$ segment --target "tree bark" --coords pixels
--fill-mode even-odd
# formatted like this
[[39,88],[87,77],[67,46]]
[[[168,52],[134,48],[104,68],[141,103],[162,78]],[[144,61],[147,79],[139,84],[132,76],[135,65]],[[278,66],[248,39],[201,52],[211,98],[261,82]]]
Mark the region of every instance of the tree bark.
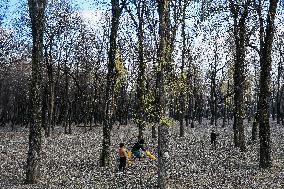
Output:
[[[280,108],[281,106],[281,99],[280,86],[280,82],[282,74],[283,66],[282,67],[282,62],[283,60],[284,62],[284,54],[281,49],[280,51],[280,61],[278,63],[278,68],[277,81],[277,85],[276,102],[276,114],[277,124],[280,124],[281,116]],[[282,60],[281,62],[281,58]]]
[[52,65],[50,64],[47,69],[48,69],[48,74],[49,90],[49,101],[48,116],[48,120],[47,133],[47,137],[49,137],[51,132],[51,126],[53,125],[54,111],[55,104],[54,101],[55,103],[54,96],[55,96],[54,93],[54,85],[53,72]]
[[42,69],[41,71],[43,56],[43,46],[44,20],[44,14],[47,1],[45,0],[29,0],[28,2],[31,21],[32,33],[33,40],[32,61],[32,79],[30,95],[31,119],[30,129],[29,136],[29,147],[27,160],[26,181],[24,181],[28,184],[32,184],[38,182],[40,178],[40,170],[42,134],[41,111],[41,93],[42,88],[41,84],[42,78]]
[[270,133],[269,114],[269,101],[271,93],[269,87],[271,83],[270,76],[271,78],[271,54],[274,35],[274,23],[278,0],[270,0],[269,10],[267,16],[267,22],[265,34],[266,35],[260,36],[263,40],[260,44],[260,65],[261,69],[260,74],[260,80],[259,109],[259,127],[260,149],[260,159],[259,166],[262,168],[266,168],[271,167],[272,163],[271,156]]
[[108,54],[109,64],[108,62],[107,84],[106,88],[105,101],[104,115],[103,126],[103,138],[102,147],[101,162],[101,166],[109,166],[110,162],[110,150],[111,140],[110,136],[113,122],[113,96],[115,80],[115,58],[117,50],[117,42],[116,42],[119,25],[119,20],[121,13],[122,9],[120,7],[119,0],[113,0],[111,1],[112,7],[112,14],[111,27],[110,42],[110,46]]
[[42,118],[41,116],[42,123],[42,128],[44,128],[45,137],[48,137],[48,128],[47,128],[48,126],[46,121],[47,105],[47,96],[48,92],[47,85],[46,83],[43,87],[42,92]]
[[48,46],[45,49],[45,59],[47,71],[48,83],[48,97],[47,101],[48,115],[46,137],[50,137],[51,131],[51,127],[53,123],[53,117],[55,104],[54,103],[54,80],[53,73],[52,54],[53,36],[54,38],[53,34],[52,36],[48,36],[50,37]]
[[138,38],[138,51],[139,69],[137,81],[138,85],[137,92],[137,96],[138,104],[137,108],[138,122],[139,134],[138,138],[141,139],[143,138],[143,133],[145,125],[145,120],[144,103],[145,83],[146,78],[145,77],[145,72],[146,66],[144,60],[144,30],[143,32],[144,26],[144,16],[145,2],[143,1],[139,1],[139,3],[137,7],[137,15],[139,20],[138,23],[138,34],[137,32]]
[[253,122],[252,129],[252,141],[255,141],[257,138],[257,131],[258,123],[255,119]]
[[64,93],[63,102],[64,100],[63,105],[64,103],[63,108],[64,106],[63,111],[63,116],[64,132],[66,134],[68,134],[68,125],[69,109],[69,81],[68,72],[67,61],[67,57],[66,60],[64,62],[64,80],[65,78],[64,85]]
[[[234,131],[234,141],[235,147],[240,147],[241,152],[246,150],[245,142],[244,127],[243,123],[244,117],[244,94],[245,72],[245,60],[246,54],[245,50],[246,30],[246,20],[248,16],[248,11],[251,1],[247,0],[244,4],[240,4],[230,1],[230,8],[233,15],[234,21],[234,39],[235,43],[234,72],[234,121],[233,125]],[[239,9],[243,9],[244,10],[240,13]]]
[[168,125],[164,124],[161,120],[166,118],[165,107],[166,104],[165,99],[164,83],[165,81],[165,70],[170,61],[171,57],[171,51],[169,38],[170,34],[169,26],[170,20],[170,0],[158,0],[159,27],[159,31],[160,39],[158,53],[158,59],[157,82],[157,111],[159,123],[158,130],[158,186],[160,189],[164,189],[168,188],[168,179],[167,170],[169,163],[169,130]]
[[217,124],[217,92],[216,90],[217,86],[216,79],[217,81],[217,76],[218,54],[218,47],[216,42],[214,50],[214,65],[211,64],[210,66],[211,68],[211,73],[210,80],[211,78],[210,89],[210,101],[211,119],[210,124],[215,126],[216,128]]
[[[185,21],[187,4],[185,1],[183,5],[182,16],[182,24],[181,28],[182,42],[182,57],[181,62],[182,60],[181,71],[181,77],[182,83],[184,80],[184,75],[185,59],[186,43],[185,26]],[[185,95],[182,87],[179,98],[179,113],[180,131],[180,137],[184,137],[185,133],[184,128],[184,120],[185,102]]]
[[246,32],[245,29],[245,23],[243,22],[244,23],[239,23],[237,27],[239,28],[235,30],[239,30],[235,32],[235,43],[236,45],[234,75],[234,108],[235,106],[234,115],[234,139],[235,145],[236,147],[240,147],[241,151],[245,151],[245,144],[244,127],[243,123],[244,117],[244,89],[245,75],[244,71],[245,57],[245,43],[244,45]]

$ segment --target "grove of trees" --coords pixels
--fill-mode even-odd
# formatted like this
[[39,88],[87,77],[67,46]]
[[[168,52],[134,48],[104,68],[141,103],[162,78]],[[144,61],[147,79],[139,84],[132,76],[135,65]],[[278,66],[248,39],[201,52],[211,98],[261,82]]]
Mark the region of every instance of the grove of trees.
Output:
[[[265,169],[273,166],[271,155],[271,120],[276,120],[278,124],[284,126],[284,1],[272,0],[154,0],[94,0],[90,5],[94,11],[90,20],[83,16],[80,9],[72,0],[27,0],[18,5],[18,17],[9,19],[9,0],[0,2],[0,127],[9,126],[13,132],[17,126],[29,128],[29,149],[27,153],[26,180],[28,184],[37,183],[40,179],[40,167],[42,143],[43,138],[51,137],[56,127],[64,127],[64,134],[71,135],[75,127],[82,127],[86,132],[97,127],[102,127],[100,166],[105,167],[110,166],[111,156],[111,135],[114,125],[133,125],[140,129],[136,140],[144,138],[145,129],[150,125],[152,137],[158,139],[158,188],[167,188],[169,157],[169,150],[170,127],[178,121],[179,137],[192,134],[186,132],[185,128],[192,128],[208,119],[212,128],[233,126],[232,140],[235,148],[239,148],[241,153],[247,153],[246,145],[250,140],[259,146],[259,167]],[[252,125],[250,139],[245,136],[245,120]]]

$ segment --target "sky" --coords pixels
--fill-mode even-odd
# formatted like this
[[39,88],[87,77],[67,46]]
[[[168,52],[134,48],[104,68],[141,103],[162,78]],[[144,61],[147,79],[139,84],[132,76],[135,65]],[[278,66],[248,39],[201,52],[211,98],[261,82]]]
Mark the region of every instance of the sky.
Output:
[[20,2],[24,2],[25,1],[13,0],[9,0],[8,7],[6,14],[6,16],[4,20],[4,23],[8,23],[7,22],[9,23],[15,15],[17,10],[18,5],[19,7]]
[[[78,10],[86,20],[91,21],[95,21],[99,18],[99,14],[110,8],[110,0],[68,0],[72,2],[72,4],[78,8]],[[27,3],[27,0],[7,0],[9,1],[8,12],[5,21],[5,23],[10,23],[11,20],[16,17],[19,17],[19,13],[18,9],[21,4]],[[55,1],[53,2],[60,1],[61,0],[49,0],[50,2]],[[284,4],[284,0],[279,0],[282,1]],[[0,2],[3,1],[4,0],[0,0]]]
[[[105,11],[108,7],[110,0],[70,0],[73,5],[75,6],[85,19],[89,21],[91,20],[95,21],[99,16],[100,12]],[[19,7],[22,5],[27,3],[27,0],[7,0],[9,1],[8,6],[8,10],[6,14],[6,17],[4,21],[4,26],[9,27],[11,27],[11,21],[16,18],[20,17],[19,11]],[[50,2],[54,1],[55,2],[59,0],[49,0]],[[0,4],[2,0],[0,0]]]
[[[75,3],[73,4],[78,4],[79,6],[82,10],[86,10],[93,9],[96,4],[107,4],[108,2],[108,0],[70,0],[70,1]],[[27,3],[26,2],[28,1],[26,0],[9,0],[9,7],[11,10],[15,10],[21,2]],[[56,1],[54,0],[48,0],[51,1]]]
[[[77,9],[85,20],[86,21],[90,23],[90,26],[95,26],[103,15],[107,9],[110,9],[110,0],[69,0]],[[19,7],[23,4],[27,3],[27,0],[9,0],[8,13],[5,21],[4,22],[4,26],[8,27],[12,27],[11,22],[14,18],[20,17],[20,14]],[[284,20],[282,19],[276,21],[278,28],[282,31],[284,31]],[[197,45],[199,44],[204,45],[204,42],[200,42],[200,40],[196,40],[198,44],[193,46],[199,47],[201,45]],[[54,3],[59,1],[61,0],[49,0],[49,2],[54,2]],[[188,23],[186,24],[189,26],[192,24]],[[208,50],[204,53],[208,54]],[[0,3],[4,1],[0,0]],[[283,2],[284,4],[284,0],[280,0]],[[188,22],[192,22],[189,19]],[[214,18],[210,21],[215,20]],[[210,25],[209,22],[208,25]]]

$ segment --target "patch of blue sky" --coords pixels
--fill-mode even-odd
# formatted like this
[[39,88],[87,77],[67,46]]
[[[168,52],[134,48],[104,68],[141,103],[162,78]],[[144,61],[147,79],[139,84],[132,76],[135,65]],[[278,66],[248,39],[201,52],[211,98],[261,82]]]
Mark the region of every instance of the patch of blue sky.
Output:
[[5,16],[3,22],[3,26],[7,28],[11,28],[12,26],[12,21],[16,19],[19,19],[21,15],[20,12],[22,11],[19,11],[23,5],[27,3],[27,0],[8,0],[8,2],[7,9],[3,10],[5,11]]
[[[98,12],[106,11],[110,9],[110,0],[64,0],[62,1],[70,2],[72,6],[73,7],[77,10],[83,15],[87,16],[88,20],[91,17],[96,17]],[[13,27],[12,24],[15,19],[20,19],[22,12],[25,8],[23,7],[27,6],[27,0],[8,0],[8,3],[7,10],[5,10],[5,17],[3,21],[3,26],[9,28]],[[56,3],[57,0],[51,0],[48,2],[52,3]],[[97,18],[92,18],[95,19]]]

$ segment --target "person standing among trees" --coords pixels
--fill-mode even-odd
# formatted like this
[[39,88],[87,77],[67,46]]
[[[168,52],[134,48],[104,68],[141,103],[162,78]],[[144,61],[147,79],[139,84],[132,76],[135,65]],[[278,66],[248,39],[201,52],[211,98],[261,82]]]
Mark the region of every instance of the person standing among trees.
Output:
[[214,147],[216,146],[217,138],[218,135],[213,129],[210,135],[211,143]]
[[120,156],[119,165],[119,171],[123,171],[124,172],[126,167],[127,157],[127,155],[124,143],[120,143],[119,148],[119,158]]

